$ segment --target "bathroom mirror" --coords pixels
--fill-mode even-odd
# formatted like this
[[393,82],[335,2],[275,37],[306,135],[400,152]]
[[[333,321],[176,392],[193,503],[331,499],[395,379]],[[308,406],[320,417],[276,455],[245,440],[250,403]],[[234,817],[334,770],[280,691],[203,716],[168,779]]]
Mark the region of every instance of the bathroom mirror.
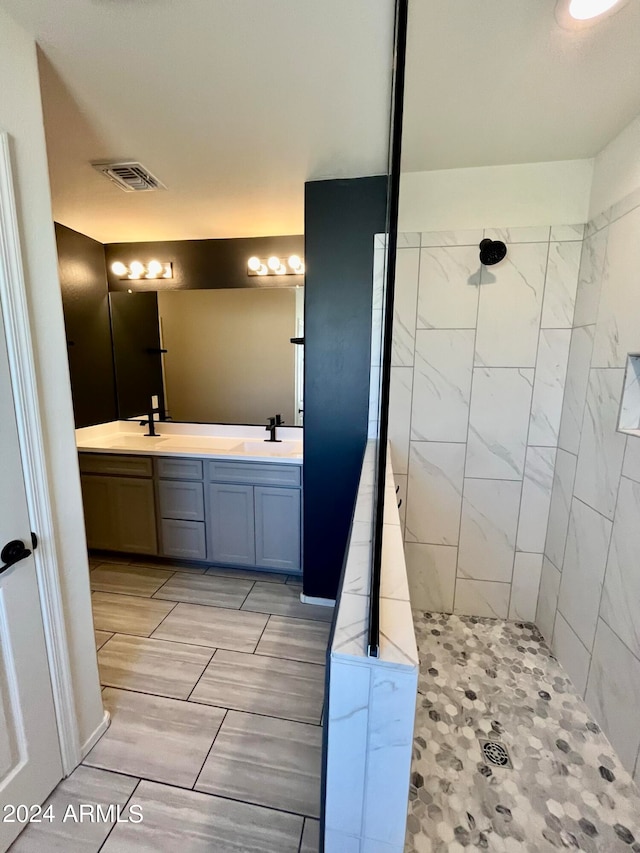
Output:
[[303,347],[292,343],[290,339],[303,337],[304,288],[298,287],[238,288],[109,293],[118,412],[121,418],[135,418],[145,413],[153,400],[162,417],[180,422],[264,424],[270,416],[280,412],[286,425],[303,425]]

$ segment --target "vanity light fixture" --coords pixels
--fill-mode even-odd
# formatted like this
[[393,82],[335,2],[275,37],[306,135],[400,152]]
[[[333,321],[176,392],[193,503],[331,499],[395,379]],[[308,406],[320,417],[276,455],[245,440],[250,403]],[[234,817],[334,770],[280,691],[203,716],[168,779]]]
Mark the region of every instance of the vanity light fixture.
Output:
[[256,275],[284,276],[285,275],[303,275],[305,271],[305,266],[303,261],[298,255],[292,255],[285,259],[273,255],[266,259],[262,259],[256,256],[250,257],[247,262],[247,275],[251,276]]
[[300,257],[296,255],[291,255],[288,259],[288,265],[291,270],[296,274],[304,274],[305,270],[305,267],[304,263]]
[[127,265],[119,261],[114,262],[111,267],[112,272],[121,279],[137,280],[144,279],[156,279],[161,278],[168,279],[173,278],[172,263],[168,262],[163,263],[157,260],[151,260],[145,264],[139,261],[134,261]]
[[604,18],[617,13],[629,0],[558,0],[556,8],[556,17],[561,26],[567,29],[573,29],[587,27],[597,23]]

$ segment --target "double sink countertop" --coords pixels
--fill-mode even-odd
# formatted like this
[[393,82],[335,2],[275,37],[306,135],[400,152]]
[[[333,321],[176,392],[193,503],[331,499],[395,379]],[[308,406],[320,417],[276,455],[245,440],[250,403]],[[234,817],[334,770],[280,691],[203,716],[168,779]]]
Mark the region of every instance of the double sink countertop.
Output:
[[138,419],[129,421],[116,421],[75,430],[77,449],[82,452],[139,455],[212,458],[258,462],[268,461],[302,465],[303,457],[302,429],[295,427],[279,427],[277,434],[280,441],[274,442],[265,441],[266,431],[264,427],[239,425],[155,422],[156,436],[147,436],[148,426],[140,426]]

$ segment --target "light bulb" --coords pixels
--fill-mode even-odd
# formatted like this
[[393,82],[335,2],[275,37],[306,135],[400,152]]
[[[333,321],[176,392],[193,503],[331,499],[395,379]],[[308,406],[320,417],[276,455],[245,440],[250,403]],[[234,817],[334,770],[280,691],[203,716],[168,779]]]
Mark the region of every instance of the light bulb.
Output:
[[127,273],[127,268],[124,263],[118,261],[113,263],[111,269],[114,274],[120,276],[125,276]]
[[268,267],[274,272],[280,267],[281,263],[279,258],[275,256],[271,256],[268,260]]
[[248,269],[254,272],[258,272],[262,264],[260,260],[257,256],[253,256],[249,258],[247,263]]
[[290,268],[295,271],[299,268],[301,264],[301,260],[299,256],[295,255],[291,255],[288,259],[288,263]]
[[156,277],[162,273],[164,268],[162,264],[158,260],[153,260],[148,263],[147,268],[147,277]]
[[258,275],[267,275],[268,271],[267,265],[261,264],[258,270],[256,271]]
[[278,267],[274,271],[276,275],[286,275],[287,273],[287,269],[285,265],[281,263],[280,263]]
[[132,277],[139,278],[144,272],[144,266],[140,261],[135,261],[130,264],[129,269]]
[[582,21],[591,19],[600,16],[611,9],[621,1],[619,0],[571,0],[569,7],[569,13],[574,20]]

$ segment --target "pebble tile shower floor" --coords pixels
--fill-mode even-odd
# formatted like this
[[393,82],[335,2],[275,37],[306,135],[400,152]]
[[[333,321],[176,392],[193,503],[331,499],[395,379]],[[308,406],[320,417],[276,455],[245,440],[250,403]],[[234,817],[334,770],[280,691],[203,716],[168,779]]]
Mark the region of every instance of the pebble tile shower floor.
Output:
[[[481,850],[503,853],[540,853],[571,849],[594,853],[640,853],[640,793],[569,680],[533,625],[481,618],[414,612],[420,662],[420,675],[405,853],[458,853]],[[497,740],[507,748],[514,768],[492,766],[483,759],[480,740]]]

